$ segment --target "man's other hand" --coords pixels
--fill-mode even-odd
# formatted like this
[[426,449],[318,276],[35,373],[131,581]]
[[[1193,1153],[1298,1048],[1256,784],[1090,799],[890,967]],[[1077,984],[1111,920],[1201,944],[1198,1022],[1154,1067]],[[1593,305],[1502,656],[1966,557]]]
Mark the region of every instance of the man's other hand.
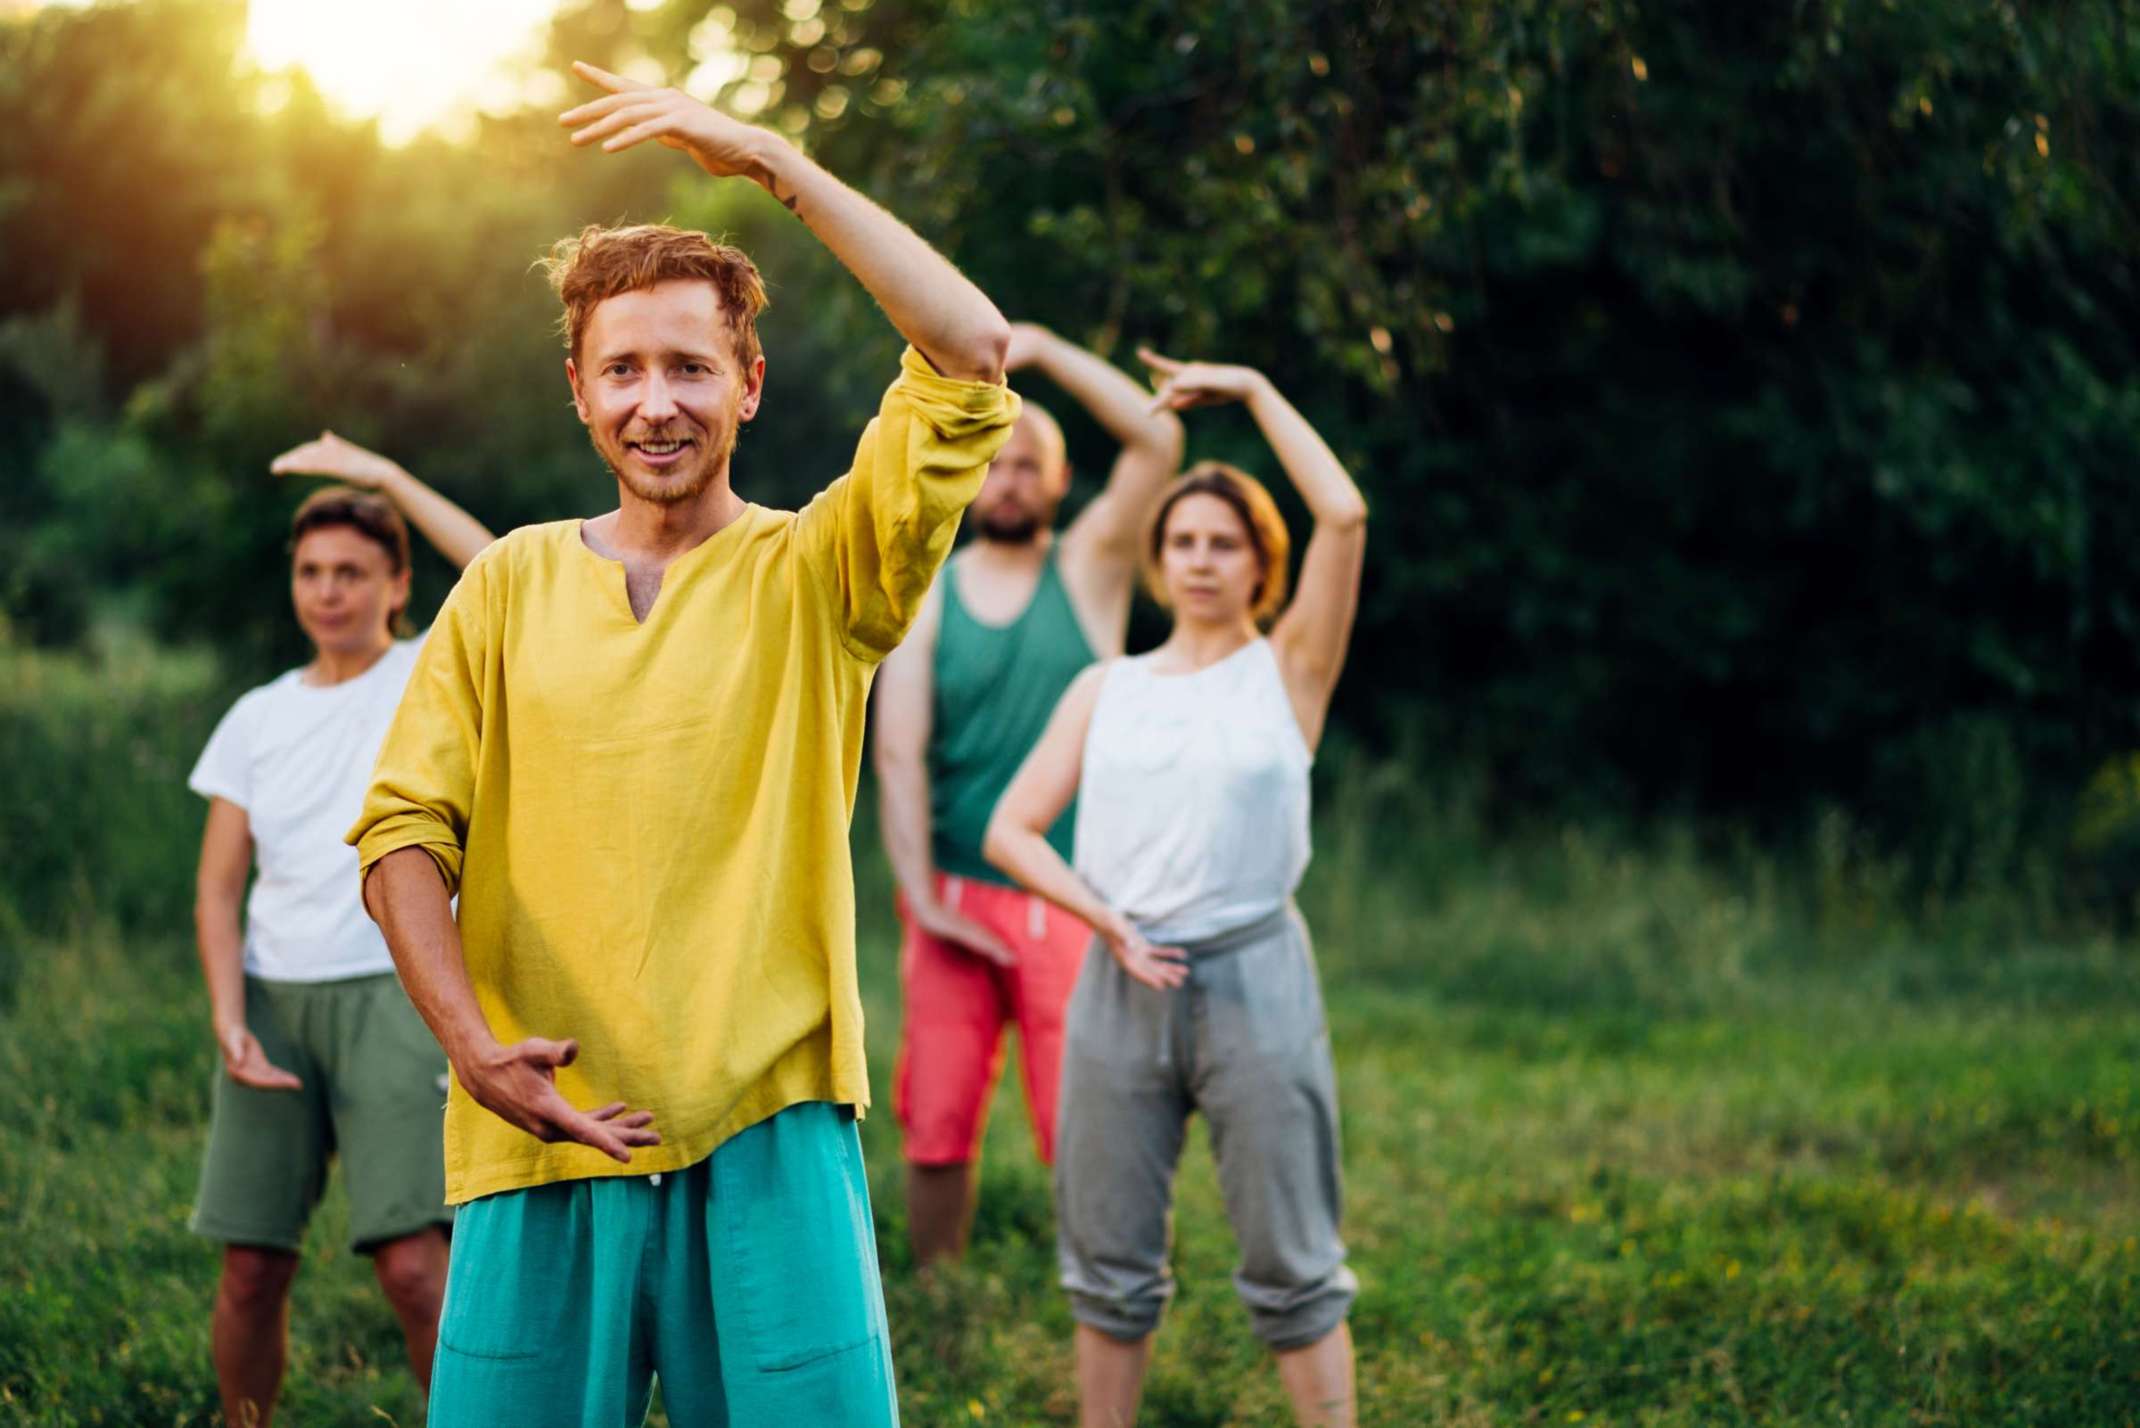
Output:
[[530,1038],[509,1046],[497,1046],[454,1067],[462,1085],[477,1102],[505,1121],[547,1143],[575,1142],[595,1148],[621,1163],[631,1162],[630,1148],[659,1145],[662,1140],[651,1124],[652,1112],[630,1111],[622,1101],[583,1112],[566,1101],[555,1085],[554,1070],[571,1064],[578,1055],[577,1041]]

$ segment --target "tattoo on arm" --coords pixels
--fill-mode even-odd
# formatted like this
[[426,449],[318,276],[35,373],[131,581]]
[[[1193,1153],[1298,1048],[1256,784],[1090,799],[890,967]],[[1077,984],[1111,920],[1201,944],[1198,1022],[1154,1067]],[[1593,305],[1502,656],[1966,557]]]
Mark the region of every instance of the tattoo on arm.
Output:
[[792,193],[784,196],[780,194],[772,171],[769,165],[760,160],[753,163],[749,176],[763,187],[790,211],[800,217],[798,202],[799,193]]

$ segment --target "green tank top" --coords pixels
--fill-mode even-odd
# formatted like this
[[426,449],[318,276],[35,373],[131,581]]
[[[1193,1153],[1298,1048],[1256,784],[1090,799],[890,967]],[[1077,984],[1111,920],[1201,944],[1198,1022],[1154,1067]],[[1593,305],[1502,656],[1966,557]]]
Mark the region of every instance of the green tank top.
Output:
[[[996,802],[1043,731],[1064,690],[1096,657],[1074,613],[1051,549],[1027,608],[1007,626],[980,623],[958,598],[956,577],[947,566],[943,574],[943,599],[935,651],[932,729],[928,758],[931,787],[932,843],[936,867],[945,873],[1007,884],[1008,880],[981,857],[982,839]],[[1075,810],[1074,801],[1049,832],[1049,841],[1069,860]]]

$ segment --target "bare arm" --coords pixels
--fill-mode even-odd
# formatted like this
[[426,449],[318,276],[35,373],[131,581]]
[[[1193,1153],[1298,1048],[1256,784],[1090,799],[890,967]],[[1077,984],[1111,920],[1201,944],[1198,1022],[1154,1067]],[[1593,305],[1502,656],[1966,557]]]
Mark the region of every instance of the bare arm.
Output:
[[364,881],[364,905],[385,936],[404,988],[447,1054],[458,1080],[474,1099],[502,1119],[545,1142],[574,1141],[590,1146],[628,1164],[631,1147],[660,1144],[648,1112],[629,1112],[621,1101],[585,1113],[571,1106],[554,1085],[554,1070],[577,1059],[577,1042],[531,1038],[505,1047],[492,1034],[469,979],[447,890],[433,859],[419,846],[387,853],[373,865]]
[[1110,906],[1081,879],[1047,840],[1047,832],[1071,801],[1079,783],[1084,747],[1106,668],[1103,664],[1083,672],[1064,694],[1041,737],[1006,789],[991,817],[984,841],[984,857],[1024,887],[1062,907],[1095,929],[1132,978],[1161,989],[1178,986],[1187,974],[1184,960],[1175,949],[1153,947],[1123,915]]
[[757,182],[800,218],[871,293],[900,333],[942,374],[966,380],[999,381],[1009,337],[1008,325],[986,295],[903,223],[814,163],[781,136],[720,113],[676,89],[645,86],[587,64],[575,62],[574,73],[610,93],[559,116],[577,146],[601,140],[604,151],[616,152],[650,140],[683,150],[715,177],[743,176]]
[[1264,375],[1246,367],[1176,362],[1146,350],[1141,355],[1164,380],[1155,402],[1179,409],[1225,401],[1244,402],[1315,521],[1293,598],[1270,635],[1303,735],[1311,749],[1317,745],[1343,665],[1358,604],[1365,554],[1367,509],[1361,493],[1327,443]]
[[881,662],[874,686],[874,766],[878,776],[880,825],[889,862],[917,926],[934,937],[964,947],[1004,966],[1013,965],[1016,955],[989,929],[949,908],[937,898],[931,839],[931,804],[927,752],[933,721],[933,664],[936,635],[941,616],[941,582],[953,577],[946,567],[907,637]]
[[228,1075],[240,1084],[267,1090],[294,1090],[302,1086],[297,1076],[272,1064],[247,1024],[243,964],[242,905],[254,851],[246,810],[222,797],[211,797],[204,827],[196,888],[195,919],[197,947],[209,996],[214,1034]]
[[269,467],[276,476],[298,474],[333,478],[386,496],[433,546],[457,569],[462,569],[494,539],[493,534],[470,514],[391,460],[325,430],[319,438],[280,454]]
[[1160,490],[1180,465],[1185,440],[1181,422],[1171,411],[1153,411],[1149,392],[1112,364],[1035,324],[1014,324],[1008,366],[1012,371],[1032,365],[1076,400],[1121,447],[1106,485],[1065,532],[1060,546],[1063,577],[1088,626],[1110,633],[1103,654],[1119,653],[1126,628],[1144,521]]

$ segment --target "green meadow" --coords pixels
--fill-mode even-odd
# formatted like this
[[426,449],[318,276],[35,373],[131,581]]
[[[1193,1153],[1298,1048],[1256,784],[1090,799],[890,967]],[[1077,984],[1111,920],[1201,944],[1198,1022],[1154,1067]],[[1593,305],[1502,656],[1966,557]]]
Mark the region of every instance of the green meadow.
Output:
[[[1710,847],[1679,827],[1640,833],[1550,825],[1488,831],[1461,783],[1359,756],[1332,755],[1323,771],[1317,857],[1303,899],[1317,941],[1340,1073],[1363,1422],[1378,1424],[2121,1424],[2140,1420],[2140,948],[2011,890],[1919,897],[1838,823],[1800,848]],[[208,664],[113,652],[99,665],[7,654],[0,696],[0,794],[25,809],[0,914],[0,1423],[181,1425],[213,1421],[207,1325],[216,1255],[185,1230],[214,1063],[184,917],[198,812],[176,787],[222,697]],[[860,944],[879,1108],[864,1124],[905,1415],[912,1424],[1067,1424],[1073,1416],[1068,1315],[1053,1281],[1049,1186],[1008,1083],[991,1122],[974,1252],[961,1269],[924,1281],[911,1271],[888,1083],[898,1015],[888,882],[866,803],[855,832],[863,895]],[[1176,1226],[1180,1294],[1160,1337],[1142,1421],[1159,1426],[1280,1423],[1284,1402],[1228,1285],[1233,1251],[1201,1134],[1182,1175]],[[315,1222],[295,1303],[283,1422],[305,1426],[422,1422],[396,1331],[363,1261],[346,1252],[338,1187]]]

